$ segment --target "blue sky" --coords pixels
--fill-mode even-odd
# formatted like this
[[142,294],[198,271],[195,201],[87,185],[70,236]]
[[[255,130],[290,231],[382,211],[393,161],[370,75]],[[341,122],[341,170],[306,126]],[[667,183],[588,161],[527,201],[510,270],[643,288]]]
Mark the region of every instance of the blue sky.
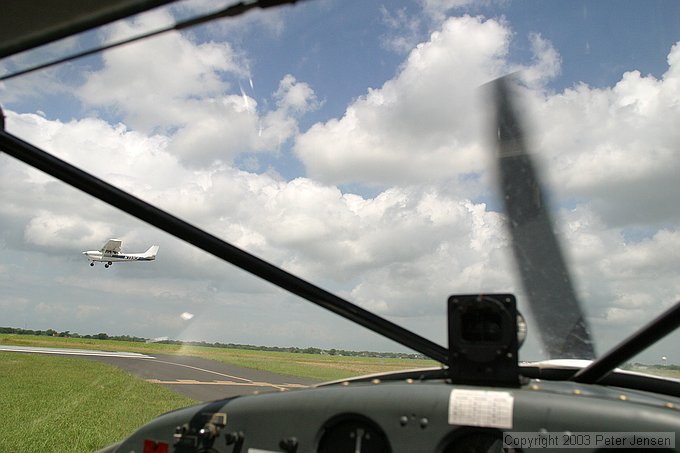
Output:
[[[680,9],[675,2],[427,2],[347,2],[321,0],[260,12],[136,44],[0,85],[0,103],[6,112],[8,130],[225,239],[443,344],[446,330],[443,313],[446,297],[452,293],[510,291],[522,296],[499,206],[484,123],[488,106],[479,87],[498,76],[517,71],[523,82],[532,145],[549,188],[558,230],[601,352],[680,297],[675,275],[678,243],[678,141],[680,58]],[[4,157],[0,161],[6,202],[0,211],[3,224],[0,278],[6,323],[21,327],[246,343],[384,350],[400,348],[247,276],[164,234]],[[0,63],[3,70],[150,29],[214,5],[209,2],[186,2],[61,43],[55,47]],[[155,263],[89,268],[78,252],[99,247],[110,237],[121,237],[128,252],[145,250],[153,241],[162,247]],[[541,346],[530,327],[526,358],[541,357]],[[178,316],[186,310],[196,315],[190,322]]]
[[529,1],[525,2],[511,2],[504,14],[517,31],[538,31],[560,49],[563,65],[561,73],[551,84],[556,90],[571,86],[577,80],[596,87],[610,86],[618,80],[623,72],[629,70],[632,64],[644,74],[652,74],[659,78],[667,68],[666,56],[659,49],[668,48],[677,41],[680,18],[674,10],[677,6],[668,1],[639,2],[635,1],[609,2],[576,1],[572,2],[551,2]]

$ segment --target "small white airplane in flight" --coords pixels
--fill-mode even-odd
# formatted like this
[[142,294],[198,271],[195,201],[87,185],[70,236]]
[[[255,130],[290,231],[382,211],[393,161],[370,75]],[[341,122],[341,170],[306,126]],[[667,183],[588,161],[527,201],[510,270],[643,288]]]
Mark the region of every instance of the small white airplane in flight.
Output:
[[105,268],[107,268],[115,262],[140,261],[151,261],[155,260],[159,247],[158,245],[151,246],[146,252],[129,254],[121,253],[122,240],[118,239],[109,239],[100,251],[86,251],[82,252],[90,261],[90,266],[94,266],[95,262],[105,262]]

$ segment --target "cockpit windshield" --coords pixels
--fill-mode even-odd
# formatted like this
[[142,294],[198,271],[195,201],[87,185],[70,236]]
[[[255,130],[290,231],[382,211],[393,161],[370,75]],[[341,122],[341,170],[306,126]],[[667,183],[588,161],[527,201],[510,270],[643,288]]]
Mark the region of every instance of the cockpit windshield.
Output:
[[[554,358],[537,332],[563,332],[558,324],[540,326],[517,257],[510,228],[496,161],[489,82],[512,73],[517,86],[526,145],[542,187],[541,206],[547,212],[597,357],[680,299],[680,204],[680,6],[670,1],[631,2],[449,1],[346,2],[310,0],[160,35],[0,82],[0,99],[6,131],[207,232],[445,348],[447,344],[446,301],[451,294],[514,293],[529,329],[519,357],[523,362]],[[438,364],[422,354],[340,318],[0,152],[1,218],[0,285],[3,335],[0,346],[29,332],[89,341],[112,338],[188,351],[203,346],[287,351],[277,371],[293,374],[300,363],[314,369],[306,377],[317,381],[372,372]],[[0,77],[35,64],[153,31],[225,6],[218,2],[188,1],[170,4],[0,61]],[[626,367],[678,377],[672,367],[680,363],[677,332],[632,360]],[[328,356],[345,358],[346,373],[326,373]],[[551,257],[542,237],[528,235],[525,246]],[[537,302],[553,313],[568,309],[559,296]],[[381,357],[370,367],[348,357],[363,355]],[[123,243],[112,255],[103,245],[112,240]],[[553,261],[539,261],[536,268],[546,271]]]

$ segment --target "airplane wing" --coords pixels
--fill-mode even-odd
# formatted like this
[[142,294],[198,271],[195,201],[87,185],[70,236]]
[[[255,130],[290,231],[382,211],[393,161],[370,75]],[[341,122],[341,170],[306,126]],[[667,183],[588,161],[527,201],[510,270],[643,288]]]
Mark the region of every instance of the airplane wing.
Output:
[[117,239],[109,239],[102,248],[101,251],[104,255],[104,253],[112,254],[119,253],[121,249],[122,241],[123,240]]
[[105,2],[64,0],[52,0],[48,2],[38,2],[41,14],[37,14],[34,8],[28,7],[23,0],[2,1],[3,14],[0,18],[0,57],[5,57],[108,23],[176,0],[109,0]]

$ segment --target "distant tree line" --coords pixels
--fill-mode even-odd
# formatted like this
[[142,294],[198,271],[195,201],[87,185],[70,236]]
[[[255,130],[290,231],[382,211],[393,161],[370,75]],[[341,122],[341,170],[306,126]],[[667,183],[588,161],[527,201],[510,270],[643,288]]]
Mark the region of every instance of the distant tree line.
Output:
[[665,365],[657,364],[651,365],[635,362],[627,363],[619,367],[622,369],[627,370],[652,369],[651,370],[657,369],[670,370],[675,370],[680,371],[680,365],[671,364]]
[[254,350],[276,352],[315,354],[342,356],[368,357],[391,358],[418,359],[423,359],[427,358],[422,354],[412,353],[377,352],[369,351],[354,351],[338,349],[324,349],[313,347],[302,348],[292,347],[263,346],[229,343],[222,343],[218,342],[212,343],[207,342],[168,340],[163,340],[156,343],[169,344],[225,348],[248,350]]
[[338,356],[369,357],[386,358],[417,359],[423,359],[427,358],[423,354],[413,353],[376,352],[368,351],[353,351],[333,348],[328,350],[314,347],[303,348],[293,347],[261,346],[218,342],[212,343],[201,341],[160,340],[158,341],[140,337],[124,335],[120,336],[115,336],[104,333],[100,333],[93,335],[81,335],[77,333],[68,331],[59,332],[53,329],[41,330],[35,330],[7,327],[0,327],[0,334],[11,334],[58,337],[124,341],[133,342],[152,342],[162,344],[184,345],[223,348],[277,352],[316,354]]
[[90,339],[111,340],[140,342],[147,342],[148,340],[144,338],[125,335],[121,336],[110,336],[105,333],[100,333],[92,335],[81,335],[77,333],[68,331],[59,332],[53,329],[41,330],[35,330],[7,327],[0,327],[0,334],[11,334],[26,335],[43,336],[58,337],[77,338]]

